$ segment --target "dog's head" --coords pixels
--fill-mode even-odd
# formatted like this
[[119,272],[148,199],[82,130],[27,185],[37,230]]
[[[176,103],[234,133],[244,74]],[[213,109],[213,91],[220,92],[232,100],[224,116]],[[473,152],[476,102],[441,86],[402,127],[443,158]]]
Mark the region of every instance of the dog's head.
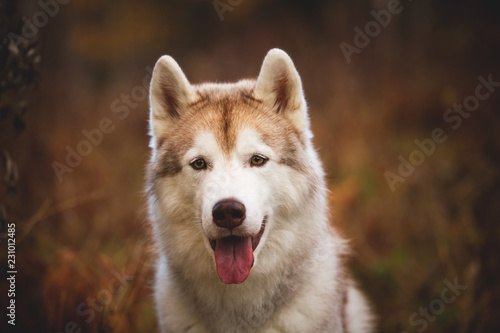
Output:
[[[277,243],[287,240],[291,247],[299,241],[301,228],[294,221],[301,214],[310,214],[308,202],[322,184],[321,169],[311,145],[308,115],[300,78],[289,56],[281,50],[273,49],[266,56],[257,80],[245,80],[232,84],[211,84],[191,85],[176,62],[169,56],[160,57],[155,67],[151,84],[150,97],[151,110],[150,121],[152,157],[149,172],[150,192],[153,198],[151,205],[155,232],[165,238],[162,242],[172,257],[190,257],[203,262],[207,252],[212,256],[219,278],[225,283],[240,283],[246,280],[267,240],[269,240],[269,252],[274,247],[286,252],[287,247]],[[268,236],[272,229],[276,237]]]

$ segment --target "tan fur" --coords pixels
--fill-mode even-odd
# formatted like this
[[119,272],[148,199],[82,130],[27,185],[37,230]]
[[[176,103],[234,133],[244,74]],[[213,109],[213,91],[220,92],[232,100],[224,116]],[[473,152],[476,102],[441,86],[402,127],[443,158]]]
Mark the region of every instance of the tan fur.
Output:
[[207,130],[213,132],[225,153],[229,154],[234,147],[237,133],[244,127],[250,127],[256,129],[266,143],[281,152],[280,162],[301,171],[307,171],[307,162],[304,155],[304,139],[301,133],[275,111],[256,97],[254,91],[256,80],[243,80],[221,89],[221,85],[203,84],[193,86],[197,98],[187,106],[187,111],[171,126],[166,129],[157,140],[159,155],[151,165],[149,182],[153,182],[158,178],[174,175],[180,171],[176,156],[184,153],[190,148],[193,138],[184,134]]

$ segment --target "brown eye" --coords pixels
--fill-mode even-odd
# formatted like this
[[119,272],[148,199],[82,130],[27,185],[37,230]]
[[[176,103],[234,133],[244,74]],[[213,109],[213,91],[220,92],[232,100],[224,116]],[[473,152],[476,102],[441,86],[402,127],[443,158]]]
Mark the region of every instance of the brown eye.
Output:
[[251,162],[251,166],[260,166],[264,165],[267,161],[267,159],[261,156],[257,155],[253,155],[250,161]]
[[198,170],[206,169],[206,163],[204,159],[200,158],[198,159],[197,159],[190,164],[191,165],[193,169]]

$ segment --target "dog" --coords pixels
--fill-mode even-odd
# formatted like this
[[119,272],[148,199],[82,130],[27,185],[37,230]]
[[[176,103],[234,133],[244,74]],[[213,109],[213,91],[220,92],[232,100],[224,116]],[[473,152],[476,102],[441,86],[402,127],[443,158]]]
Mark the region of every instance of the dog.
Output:
[[213,333],[264,332],[338,332],[343,333],[372,332],[373,318],[368,303],[350,279],[345,267],[346,243],[330,225],[327,204],[327,190],[321,163],[313,147],[307,108],[300,77],[290,57],[283,50],[271,49],[265,58],[257,80],[242,80],[235,83],[207,83],[192,85],[174,59],[163,55],[155,65],[150,87],[150,137],[151,156],[147,171],[147,192],[152,233],[158,254],[156,268],[154,295],[161,332],[209,332]]

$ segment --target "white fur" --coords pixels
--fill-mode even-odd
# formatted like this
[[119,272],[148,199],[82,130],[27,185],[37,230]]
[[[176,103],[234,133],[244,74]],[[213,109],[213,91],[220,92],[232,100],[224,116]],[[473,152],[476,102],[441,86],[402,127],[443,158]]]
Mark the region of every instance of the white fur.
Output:
[[[284,115],[305,137],[305,157],[308,168],[305,173],[282,164],[277,160],[278,152],[263,142],[254,128],[246,127],[239,131],[235,147],[227,157],[211,131],[186,133],[194,138],[192,146],[180,159],[182,170],[173,176],[161,178],[156,181],[149,203],[153,231],[159,253],[156,276],[155,295],[161,332],[211,332],[216,333],[259,332],[370,332],[371,313],[361,294],[349,284],[349,279],[345,277],[341,259],[345,252],[345,244],[330,227],[328,219],[326,189],[322,167],[310,140],[311,136],[305,101],[299,76],[287,54],[280,50],[271,50],[266,58],[257,82],[255,94],[272,107],[277,76],[288,76],[286,90],[290,100]],[[208,239],[230,235],[229,231],[216,227],[212,219],[212,208],[219,200],[234,198],[245,204],[247,217],[243,223],[232,231],[237,234],[254,235],[260,230],[263,220],[267,216],[266,229],[254,254],[254,264],[246,281],[236,285],[228,285],[221,282],[215,270],[214,254]],[[161,57],[155,69],[151,91],[151,127],[153,158],[157,155],[155,140],[174,120],[165,114],[157,78],[178,84],[181,108],[192,98],[192,89],[181,70],[172,58]],[[270,159],[263,167],[250,167],[248,161],[256,152]],[[207,170],[200,172],[188,166],[192,161],[202,156],[209,165]],[[349,297],[346,309],[343,300],[345,293]]]

